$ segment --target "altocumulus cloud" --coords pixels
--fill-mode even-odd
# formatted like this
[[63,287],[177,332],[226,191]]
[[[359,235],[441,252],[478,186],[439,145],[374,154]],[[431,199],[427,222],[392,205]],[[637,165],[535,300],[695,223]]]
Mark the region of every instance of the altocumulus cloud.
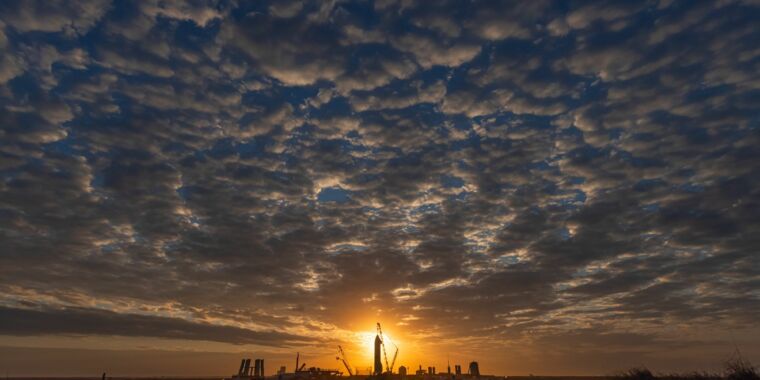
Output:
[[66,334],[143,336],[273,346],[307,345],[349,331],[357,306],[402,325],[407,334],[426,333],[475,353],[487,347],[537,349],[560,354],[562,343],[583,342],[572,354],[621,352],[639,357],[703,342],[682,331],[715,330],[714,341],[728,339],[721,331],[756,326],[760,308],[760,185],[760,34],[758,5],[742,1],[703,2],[517,3],[443,2],[434,8],[419,1],[300,2],[3,1],[0,14],[0,335]]

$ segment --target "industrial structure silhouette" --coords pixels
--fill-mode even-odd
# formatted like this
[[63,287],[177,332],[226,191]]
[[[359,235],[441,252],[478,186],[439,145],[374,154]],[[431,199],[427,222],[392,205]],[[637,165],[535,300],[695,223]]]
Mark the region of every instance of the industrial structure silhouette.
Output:
[[[422,380],[454,380],[486,378],[492,379],[497,377],[488,375],[484,376],[480,374],[479,362],[475,361],[469,362],[468,373],[463,373],[461,365],[456,364],[452,374],[450,362],[445,373],[439,373],[434,366],[428,366],[426,370],[420,364],[418,370],[411,374],[406,366],[399,366],[395,373],[394,370],[399,351],[398,346],[393,343],[394,353],[390,363],[387,358],[386,340],[383,334],[381,325],[377,322],[376,327],[377,332],[374,338],[373,365],[370,375],[359,375],[357,369],[352,367],[342,346],[338,345],[338,354],[335,359],[340,361],[346,370],[347,377],[354,378],[373,379],[403,380],[408,378]],[[340,370],[315,367],[306,368],[306,363],[300,362],[300,352],[297,352],[294,372],[287,372],[286,367],[282,365],[274,376],[266,376],[264,369],[264,359],[255,359],[253,368],[251,366],[251,358],[242,358],[238,372],[225,380],[260,380],[268,378],[280,380],[320,380],[341,377],[345,374]]]

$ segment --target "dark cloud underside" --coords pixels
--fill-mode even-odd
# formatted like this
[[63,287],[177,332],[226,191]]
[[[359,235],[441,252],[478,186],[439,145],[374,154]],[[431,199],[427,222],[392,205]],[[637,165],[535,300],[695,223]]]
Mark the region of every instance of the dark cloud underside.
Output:
[[310,341],[306,338],[277,332],[256,331],[230,326],[222,326],[199,322],[192,322],[177,318],[130,314],[123,314],[107,311],[80,309],[48,310],[37,310],[0,308],[0,335],[34,335],[57,334],[98,335],[141,336],[180,339],[214,341],[237,344],[253,344],[273,346],[295,342],[305,343]]

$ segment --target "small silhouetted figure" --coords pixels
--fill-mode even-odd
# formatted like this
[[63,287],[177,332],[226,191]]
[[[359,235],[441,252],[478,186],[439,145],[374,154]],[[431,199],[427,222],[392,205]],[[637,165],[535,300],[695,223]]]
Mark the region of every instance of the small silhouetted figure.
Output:
[[106,378],[106,372],[103,372],[102,375],[102,380],[105,380]]

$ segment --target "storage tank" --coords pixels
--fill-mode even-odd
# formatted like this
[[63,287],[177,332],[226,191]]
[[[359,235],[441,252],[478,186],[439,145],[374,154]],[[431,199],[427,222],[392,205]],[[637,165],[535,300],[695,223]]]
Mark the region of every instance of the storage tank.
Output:
[[478,362],[476,361],[474,361],[469,364],[469,374],[473,376],[479,377],[480,375]]

